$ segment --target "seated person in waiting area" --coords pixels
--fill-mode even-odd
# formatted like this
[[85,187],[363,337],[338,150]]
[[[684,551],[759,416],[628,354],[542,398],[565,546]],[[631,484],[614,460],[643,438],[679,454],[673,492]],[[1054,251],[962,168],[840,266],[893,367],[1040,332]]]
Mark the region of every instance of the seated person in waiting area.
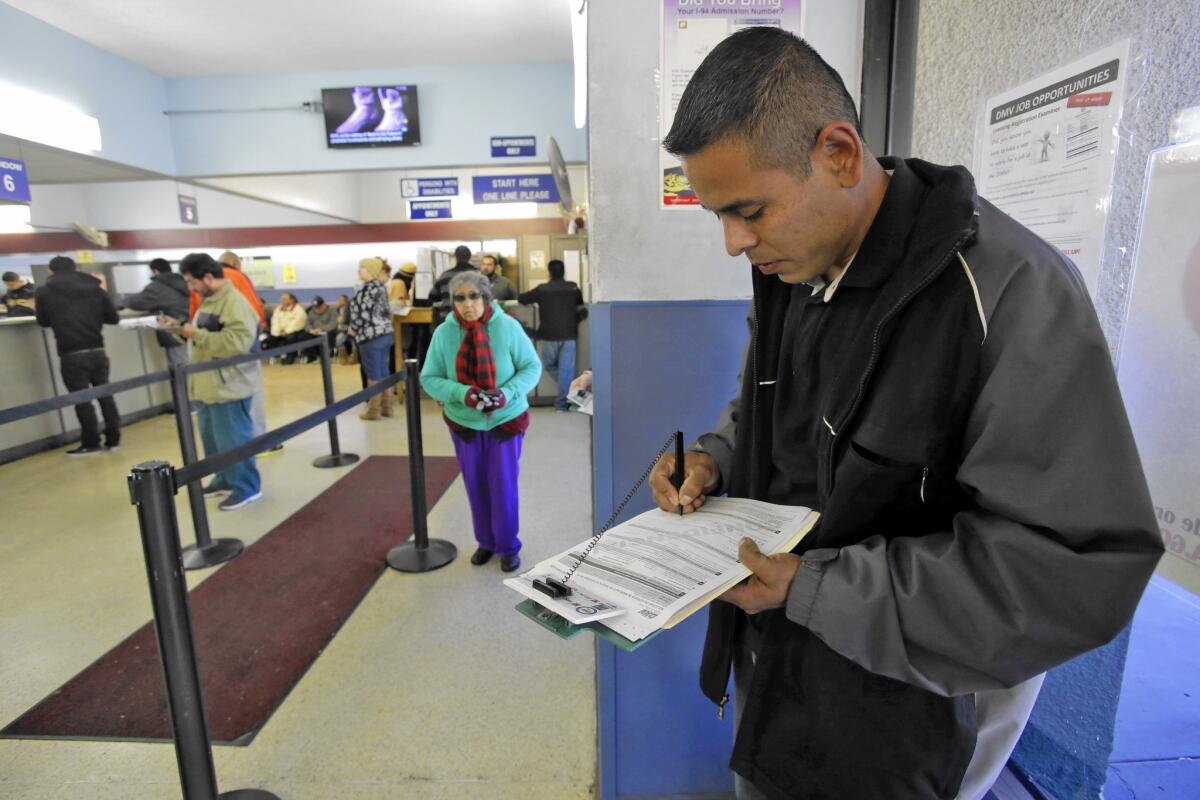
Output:
[[26,281],[14,272],[8,271],[3,274],[2,280],[7,290],[0,302],[0,314],[6,314],[8,318],[36,316],[34,296],[37,288],[30,282]]
[[[339,315],[337,309],[327,304],[320,295],[314,297],[307,313],[307,326],[305,330],[306,335],[311,338],[326,336],[331,354],[334,350],[339,321]],[[309,350],[307,360],[311,363],[319,358],[316,350]]]
[[[280,347],[310,338],[305,332],[308,321],[307,314],[294,295],[284,292],[280,303],[271,316],[270,323],[270,334],[264,341],[264,349]],[[284,363],[291,364],[295,362],[297,354],[293,352],[284,356]]]
[[470,562],[480,567],[495,554],[501,555],[501,569],[508,573],[520,567],[518,475],[523,437],[529,423],[527,394],[536,386],[542,371],[536,351],[518,321],[507,315],[492,298],[490,281],[478,271],[468,270],[455,275],[447,287],[453,311],[434,332],[421,377],[423,388],[442,405],[470,502],[474,531],[478,546]]

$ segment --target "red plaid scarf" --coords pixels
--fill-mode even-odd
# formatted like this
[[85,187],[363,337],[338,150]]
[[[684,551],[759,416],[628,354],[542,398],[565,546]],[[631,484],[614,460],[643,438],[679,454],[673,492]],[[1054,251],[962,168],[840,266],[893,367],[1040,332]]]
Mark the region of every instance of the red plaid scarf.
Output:
[[482,389],[496,389],[496,377],[494,361],[486,326],[492,315],[493,310],[490,304],[485,304],[484,313],[480,319],[470,323],[462,317],[458,310],[454,309],[454,318],[464,330],[464,335],[456,357],[456,376],[458,381],[469,386],[477,386]]

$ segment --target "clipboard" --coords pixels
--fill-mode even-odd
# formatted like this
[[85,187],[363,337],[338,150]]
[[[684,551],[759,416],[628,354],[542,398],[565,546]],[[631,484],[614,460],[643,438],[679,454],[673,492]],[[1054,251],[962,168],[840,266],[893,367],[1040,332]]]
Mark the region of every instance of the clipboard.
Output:
[[574,624],[532,600],[526,599],[515,606],[515,610],[562,639],[570,639],[582,632],[588,631],[627,652],[635,651],[654,639],[663,631],[657,631],[637,641],[632,641],[598,623]]

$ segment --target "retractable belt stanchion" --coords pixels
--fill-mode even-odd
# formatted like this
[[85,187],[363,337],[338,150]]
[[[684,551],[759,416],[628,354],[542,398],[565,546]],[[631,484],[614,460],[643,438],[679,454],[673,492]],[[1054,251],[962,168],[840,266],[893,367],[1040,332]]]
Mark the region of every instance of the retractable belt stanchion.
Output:
[[[207,568],[232,559],[242,552],[244,545],[240,540],[231,538],[211,539],[201,481],[192,481],[187,487],[196,543],[183,551],[184,568],[190,570]],[[193,428],[185,367],[171,363],[169,367],[171,378],[171,388],[182,457],[185,465],[195,463],[198,459]]]
[[[358,462],[360,456],[350,453],[341,453],[340,448],[336,417],[332,417],[328,422],[330,440],[331,454],[316,458],[313,462],[314,466],[320,468],[329,468],[345,466]],[[331,371],[331,355],[327,337],[322,333],[320,345],[320,360],[322,373],[325,404],[327,408],[334,403],[334,394]]]
[[263,790],[249,789],[218,793],[200,680],[174,505],[175,481],[173,468],[165,462],[155,461],[135,465],[128,479],[131,501],[136,506],[152,601],[156,634],[163,667],[184,800],[279,800],[276,795]]
[[426,519],[427,515],[420,410],[420,393],[418,360],[409,359],[405,361],[406,378],[405,403],[406,410],[414,533],[414,540],[390,549],[386,561],[391,568],[406,572],[424,572],[434,570],[452,562],[457,554],[457,547],[449,541],[428,538]]

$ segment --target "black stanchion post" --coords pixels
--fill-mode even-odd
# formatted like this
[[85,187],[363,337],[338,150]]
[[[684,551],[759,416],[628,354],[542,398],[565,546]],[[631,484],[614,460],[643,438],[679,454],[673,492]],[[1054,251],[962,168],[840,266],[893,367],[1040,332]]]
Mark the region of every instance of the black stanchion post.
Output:
[[163,665],[178,765],[184,800],[279,800],[274,794],[260,790],[238,790],[218,795],[216,779],[203,700],[174,505],[174,470],[167,462],[157,461],[135,465],[128,479],[131,501],[136,506],[152,601],[156,634]]
[[[207,568],[232,559],[242,552],[243,544],[240,540],[231,538],[211,539],[202,487],[200,481],[192,481],[187,487],[196,543],[183,551],[183,562],[186,569],[190,570]],[[168,368],[171,375],[171,388],[182,458],[185,465],[195,463],[198,459],[192,422],[186,370],[184,366],[172,363]]]
[[429,540],[426,521],[427,513],[420,410],[420,392],[418,360],[408,358],[405,362],[406,378],[405,405],[406,409],[414,532],[413,540],[391,549],[387,557],[387,564],[395,569],[406,572],[424,572],[434,570],[452,562],[456,558],[457,548],[452,542],[438,539]]
[[[318,457],[313,462],[314,467],[327,468],[346,466],[358,462],[360,456],[350,453],[341,453],[337,425],[336,416],[331,418],[328,423],[331,451],[330,455]],[[327,336],[321,333],[320,350],[320,360],[322,373],[325,404],[327,408],[334,403],[334,394],[331,370],[331,354]]]

